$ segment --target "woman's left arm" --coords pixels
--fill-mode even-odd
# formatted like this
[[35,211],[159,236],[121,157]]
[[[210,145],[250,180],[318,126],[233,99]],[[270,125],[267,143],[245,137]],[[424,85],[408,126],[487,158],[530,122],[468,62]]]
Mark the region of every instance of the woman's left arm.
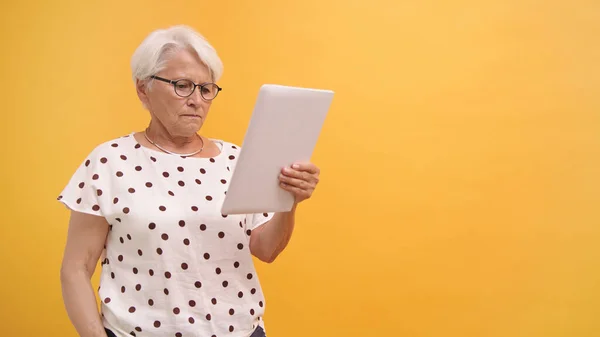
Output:
[[269,263],[273,262],[280,253],[284,250],[291,238],[295,223],[295,215],[298,204],[303,201],[311,197],[319,181],[320,169],[311,163],[299,163],[283,169],[279,177],[281,187],[294,195],[294,204],[292,210],[288,212],[280,212],[275,214],[272,219],[252,231],[250,238],[250,250],[252,254],[262,261]]

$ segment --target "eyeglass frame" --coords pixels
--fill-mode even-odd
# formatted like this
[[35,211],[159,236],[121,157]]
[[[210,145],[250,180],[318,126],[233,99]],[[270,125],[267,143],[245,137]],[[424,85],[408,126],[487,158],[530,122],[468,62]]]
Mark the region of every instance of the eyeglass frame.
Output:
[[[206,86],[210,84],[216,86],[217,90],[217,92],[214,97],[210,99],[206,99],[203,95],[201,90],[200,93],[201,97],[205,100],[210,101],[217,97],[218,93],[224,89],[215,83],[209,82],[210,83],[197,84],[194,82],[188,79],[169,80],[155,75],[151,75],[150,78],[165,82],[173,85],[174,92],[180,97],[187,98],[185,97],[190,97],[194,92],[196,88],[196,87],[200,87],[202,89]],[[194,86],[192,90],[189,95],[185,96],[179,94],[176,89],[176,86],[179,81],[183,81],[183,80],[191,82]]]

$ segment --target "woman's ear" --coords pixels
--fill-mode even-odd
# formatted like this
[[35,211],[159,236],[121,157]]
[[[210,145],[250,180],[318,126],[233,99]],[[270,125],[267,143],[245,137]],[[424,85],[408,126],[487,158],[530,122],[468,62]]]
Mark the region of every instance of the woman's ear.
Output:
[[136,81],[136,91],[139,99],[144,107],[144,108],[148,109],[149,102],[148,100],[148,96],[147,94],[149,89],[148,86],[148,81],[144,80],[139,80],[138,78]]

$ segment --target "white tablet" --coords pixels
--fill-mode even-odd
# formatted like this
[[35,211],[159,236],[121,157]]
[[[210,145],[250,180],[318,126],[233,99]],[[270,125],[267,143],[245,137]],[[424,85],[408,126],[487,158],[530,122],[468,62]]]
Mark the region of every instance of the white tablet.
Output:
[[270,84],[265,84],[260,88],[257,99],[242,146],[222,207],[222,214],[245,214],[290,211],[294,201],[292,194],[282,189],[279,184],[279,175],[283,167],[290,166],[297,161],[310,161],[314,149],[335,92],[328,90],[294,87]]

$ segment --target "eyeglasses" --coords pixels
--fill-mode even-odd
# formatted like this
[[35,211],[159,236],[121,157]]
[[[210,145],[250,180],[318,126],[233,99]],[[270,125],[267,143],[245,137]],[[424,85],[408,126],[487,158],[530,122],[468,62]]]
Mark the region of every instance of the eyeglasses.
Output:
[[208,101],[213,100],[222,89],[221,87],[214,83],[197,84],[187,79],[174,80],[170,80],[152,75],[151,78],[171,84],[173,84],[174,90],[177,95],[181,97],[188,97],[192,95],[196,88],[196,87],[200,87],[200,92],[203,99]]

